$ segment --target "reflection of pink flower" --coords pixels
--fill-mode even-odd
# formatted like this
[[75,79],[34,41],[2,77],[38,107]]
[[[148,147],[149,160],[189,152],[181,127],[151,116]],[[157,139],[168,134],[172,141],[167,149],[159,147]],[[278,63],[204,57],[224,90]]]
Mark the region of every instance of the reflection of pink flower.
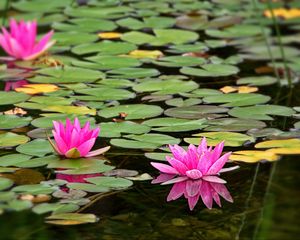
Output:
[[163,173],[177,175],[184,177],[187,179],[201,179],[209,181],[224,183],[224,181],[215,176],[222,172],[233,170],[238,167],[228,168],[223,168],[229,157],[231,152],[225,154],[221,156],[224,145],[224,142],[219,143],[214,149],[210,148],[207,148],[207,143],[205,138],[203,138],[199,146],[189,145],[188,150],[186,151],[178,145],[169,145],[171,151],[173,155],[172,157],[166,156],[166,158],[170,165],[160,163],[152,162],[150,163],[158,170]]
[[67,174],[57,173],[56,175],[56,179],[64,180],[70,183],[86,183],[85,179],[95,177],[102,176],[104,175],[100,173],[88,174],[73,175]]
[[66,118],[66,127],[62,122],[53,121],[54,127],[53,134],[56,144],[54,144],[50,141],[51,144],[55,150],[59,155],[63,155],[69,158],[90,157],[94,156],[99,155],[109,150],[109,147],[102,148],[94,151],[90,151],[95,143],[97,137],[101,129],[98,127],[94,129],[90,129],[90,121],[86,122],[83,128],[81,128],[78,118],[75,118],[73,125],[70,120]]
[[53,30],[49,32],[45,35],[37,42],[36,38],[37,32],[37,25],[36,21],[28,22],[20,21],[18,24],[15,19],[10,19],[10,33],[5,29],[7,28],[2,27],[2,35],[0,32],[0,44],[7,54],[15,58],[15,59],[30,60],[37,58],[39,56],[52,46],[56,41],[50,41],[53,34]]
[[5,83],[5,87],[4,91],[8,91],[13,90],[29,83],[27,80],[19,80],[17,81],[6,81]]
[[[183,196],[188,200],[190,210],[193,210],[198,201],[200,197],[207,208],[211,209],[214,201],[221,207],[221,203],[219,195],[229,202],[234,202],[229,192],[223,183],[210,182],[200,179],[195,180],[191,179],[186,179],[182,178],[180,182],[177,178],[171,190],[167,198],[167,201],[175,200]],[[172,183],[172,179],[174,179],[174,175],[166,174],[162,174],[157,178],[151,182],[154,183],[160,183],[165,184]]]

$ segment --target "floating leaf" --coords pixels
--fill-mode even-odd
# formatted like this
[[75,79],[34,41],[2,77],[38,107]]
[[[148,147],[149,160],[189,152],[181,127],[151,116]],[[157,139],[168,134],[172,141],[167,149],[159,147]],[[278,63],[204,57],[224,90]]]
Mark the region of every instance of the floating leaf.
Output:
[[0,191],[2,191],[6,189],[11,187],[13,185],[13,181],[10,179],[2,177],[0,177]]
[[126,115],[125,119],[127,120],[140,119],[144,119],[161,115],[163,111],[163,109],[158,106],[153,105],[139,104],[133,104],[129,105],[122,105],[108,108],[101,110],[98,114],[102,117],[109,118],[116,117],[120,115],[120,113],[124,113]]
[[132,181],[123,178],[109,177],[105,177],[99,176],[101,177],[86,178],[86,181],[94,184],[97,186],[109,188],[109,189],[116,190],[130,187],[133,183]]
[[19,117],[15,115],[0,115],[0,129],[10,129],[23,127],[28,125],[32,119],[31,117]]
[[141,83],[134,86],[133,89],[138,92],[155,92],[155,94],[162,94],[160,95],[167,94],[175,94],[181,92],[189,92],[197,88],[198,86],[199,85],[192,81],[183,81],[175,79],[173,80],[160,80],[152,81],[154,80],[145,81]]
[[141,58],[150,58],[155,59],[164,55],[161,51],[157,50],[134,50],[132,51],[127,55],[131,57],[140,59]]
[[0,147],[12,147],[21,144],[23,144],[29,141],[29,138],[23,135],[19,135],[14,133],[8,132],[6,133],[0,133]]
[[49,141],[41,139],[36,139],[34,140],[24,144],[19,145],[16,149],[19,153],[35,156],[42,157],[47,154],[53,152],[53,149],[49,142]]
[[245,150],[243,151],[238,151],[234,152],[230,155],[229,159],[233,161],[237,161],[250,163],[254,163],[259,162],[264,160],[269,161],[275,161],[279,159],[280,157],[274,153],[267,151],[246,150]]
[[165,115],[178,118],[191,119],[212,118],[222,117],[221,113],[225,113],[229,110],[227,108],[215,106],[207,105],[195,105],[197,106],[184,107],[180,107],[167,109],[164,113],[165,113]]
[[93,214],[79,213],[62,213],[58,214],[54,214],[46,218],[47,221],[45,222],[48,223],[58,225],[76,225],[80,224],[93,223],[97,222],[98,218]]
[[246,77],[238,79],[237,82],[238,85],[248,84],[250,86],[260,86],[271,85],[277,82],[277,79],[273,77],[269,76],[259,76],[257,77]]
[[46,93],[53,92],[58,90],[58,87],[56,85],[50,84],[26,84],[19,88],[16,88],[15,91],[20,92],[21,92],[33,95],[34,94]]
[[121,37],[122,35],[122,33],[116,32],[101,32],[103,33],[99,33],[98,36],[102,39],[117,39]]
[[295,113],[291,108],[283,106],[273,105],[257,105],[259,106],[243,107],[239,107],[231,109],[228,113],[230,116],[246,119],[267,120],[273,120],[273,118],[267,115],[286,116],[291,116]]
[[166,132],[182,132],[196,130],[202,129],[207,126],[206,120],[205,119],[193,120],[189,120],[177,118],[154,118],[156,119],[151,119],[143,122],[143,125],[151,126],[153,131]]
[[252,129],[258,129],[266,127],[265,123],[261,121],[249,119],[229,118],[222,118],[218,119],[209,120],[208,125],[210,125],[203,130],[210,131],[238,131],[236,132],[242,131],[246,131]]
[[241,106],[247,106],[252,105],[265,103],[269,101],[270,97],[265,95],[253,93],[245,93],[241,94],[235,93],[229,93],[231,94],[216,95],[206,97],[202,100],[207,103],[226,103],[221,105],[222,106],[230,107]]
[[0,105],[8,105],[17,103],[25,101],[29,99],[30,97],[31,96],[24,93],[10,92],[6,92],[0,91]]
[[201,68],[189,67],[184,67],[180,69],[180,72],[184,74],[195,76],[204,77],[218,77],[227,76],[235,74],[239,72],[239,69],[236,67],[231,65],[221,64],[204,64],[206,65],[201,65]]
[[219,131],[221,132],[207,132],[195,134],[193,136],[197,137],[198,135],[198,138],[185,138],[184,141],[188,143],[191,143],[197,145],[199,144],[202,137],[206,137],[209,145],[211,146],[215,146],[222,141],[225,141],[225,146],[230,146],[234,147],[241,146],[245,143],[248,142],[254,142],[255,138],[251,136],[249,136],[245,134],[229,132],[223,132]]

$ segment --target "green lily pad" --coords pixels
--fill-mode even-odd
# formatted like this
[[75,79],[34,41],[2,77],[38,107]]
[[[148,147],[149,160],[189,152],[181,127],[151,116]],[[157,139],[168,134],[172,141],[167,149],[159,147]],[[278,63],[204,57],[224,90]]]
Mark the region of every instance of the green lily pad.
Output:
[[236,74],[239,72],[239,68],[238,68],[235,66],[223,64],[204,64],[206,65],[202,65],[201,68],[189,67],[184,67],[180,69],[180,72],[184,74],[195,76],[206,77],[220,77],[227,76],[231,75]]
[[106,73],[109,74],[110,77],[115,78],[125,78],[132,79],[150,77],[159,75],[160,72],[158,70],[151,68],[121,68],[119,69],[111,70]]
[[29,99],[30,97],[31,96],[24,93],[12,92],[8,92],[0,91],[0,106],[3,105],[8,105],[17,103],[25,101]]
[[159,66],[172,67],[194,66],[196,66],[204,64],[206,61],[204,58],[187,56],[167,56],[169,57],[164,57],[160,58],[157,60],[153,60],[152,63]]
[[42,194],[50,194],[56,190],[58,189],[55,187],[48,186],[40,184],[32,184],[30,185],[25,185],[17,186],[12,189],[13,192],[23,193],[27,193],[35,195]]
[[133,182],[127,179],[122,178],[110,177],[103,177],[102,176],[98,177],[86,178],[86,181],[94,184],[97,186],[104,187],[108,188],[112,190],[117,190],[125,188],[127,188],[133,185]]
[[54,22],[54,24],[52,24],[52,27],[57,30],[69,32],[74,31],[74,32],[78,32],[80,34],[83,32],[88,32],[107,31],[111,31],[118,27],[116,25],[114,22],[107,20],[102,19],[82,18],[77,18],[69,20],[69,23]]
[[234,117],[242,118],[246,119],[267,120],[273,120],[273,118],[267,115],[286,116],[292,116],[295,112],[293,109],[288,107],[275,105],[257,105],[259,106],[241,107],[237,107],[232,109],[227,113],[230,115]]
[[232,132],[238,131],[236,132],[242,131],[246,131],[252,129],[260,129],[266,127],[265,123],[261,121],[250,119],[229,118],[228,118],[222,118],[218,119],[215,119],[211,120],[207,123],[210,125],[203,130],[208,131],[234,131]]
[[26,161],[30,160],[33,157],[31,156],[20,154],[9,154],[0,157],[0,165],[1,167],[16,166],[20,163]]
[[29,138],[23,135],[19,135],[14,133],[8,132],[6,133],[0,133],[0,148],[3,147],[13,147],[20,144],[23,144],[29,141]]
[[228,93],[230,94],[226,94],[210,96],[204,98],[203,101],[207,103],[225,103],[220,106],[229,107],[247,106],[251,105],[260,104],[268,102],[271,98],[268,96],[260,94],[252,93],[241,93],[243,94],[235,93]]
[[135,97],[135,94],[127,90],[123,89],[111,88],[104,86],[103,87],[89,88],[75,90],[76,93],[84,94],[88,95],[95,96],[97,101],[117,100],[121,100],[133,98]]
[[161,107],[153,105],[139,104],[132,104],[130,105],[123,105],[107,108],[104,109],[99,111],[99,116],[106,118],[110,118],[119,116],[121,112],[126,114],[125,120],[141,119],[144,119],[158,116],[162,114],[163,110]]
[[125,121],[121,122],[117,122],[101,123],[101,137],[107,137],[111,138],[116,137],[120,137],[122,133],[141,134],[149,132],[151,128],[150,127],[145,125],[132,122],[128,121]]
[[37,71],[35,71],[39,74],[43,74],[30,79],[31,82],[40,83],[72,83],[89,82],[93,82],[104,77],[103,73],[99,71],[81,68],[65,66],[64,68],[44,68]]
[[95,119],[91,117],[83,116],[78,116],[74,114],[44,114],[44,117],[37,118],[32,121],[31,124],[36,127],[39,128],[52,128],[53,126],[53,121],[58,121],[65,122],[66,118],[68,118],[72,121],[74,121],[75,117],[77,117],[82,126],[86,123],[84,122],[90,121],[91,125],[93,126],[95,123]]
[[155,92],[155,94],[163,95],[164,94],[175,94],[181,92],[189,92],[197,88],[198,84],[192,81],[183,81],[175,79],[173,80],[152,80],[151,78],[151,80],[143,82],[134,86],[133,89],[138,92]]
[[247,77],[241,78],[237,80],[237,84],[240,85],[248,84],[250,86],[260,86],[271,85],[277,82],[277,79],[273,77],[269,76],[260,76],[256,77]]
[[167,17],[154,17],[144,18],[143,21],[138,20],[134,18],[128,17],[129,18],[124,18],[120,20],[119,19],[116,23],[122,27],[125,27],[133,30],[137,30],[145,28],[157,28],[161,29],[170,27],[175,24],[175,19]]
[[230,132],[223,132],[219,131],[221,132],[207,132],[195,134],[194,133],[193,138],[184,138],[184,141],[188,143],[198,145],[203,137],[206,137],[209,146],[214,146],[223,141],[225,142],[225,146],[237,147],[242,145],[247,142],[255,142],[255,138],[251,136],[245,134]]
[[95,34],[86,33],[82,32],[80,33],[72,31],[70,32],[56,32],[53,37],[54,40],[56,40],[56,44],[60,46],[67,46],[67,47],[81,44],[85,43],[92,42],[96,41],[98,38],[99,37]]
[[143,125],[151,126],[153,131],[164,132],[183,132],[202,129],[207,126],[206,119],[192,120],[176,118],[154,118],[156,119],[151,119],[143,122]]
[[75,211],[79,209],[79,206],[75,204],[71,204],[55,203],[42,203],[37,205],[32,209],[34,213],[39,214],[43,214],[48,212],[52,212],[55,214],[57,214],[71,212]]
[[68,182],[67,187],[71,189],[79,190],[87,192],[96,192],[94,193],[101,192],[108,192],[110,191],[109,188],[101,186],[97,186],[93,184],[85,183],[69,183]]
[[2,191],[6,189],[11,187],[13,185],[13,181],[10,179],[2,177],[0,177],[0,191]]
[[0,115],[0,129],[10,129],[23,127],[28,125],[32,119],[31,117],[19,117],[15,115]]
[[30,12],[47,12],[56,11],[57,9],[65,7],[70,5],[72,1],[73,0],[68,0],[64,1],[58,0],[48,1],[46,2],[42,0],[28,1],[22,0],[24,1],[12,2],[13,9],[14,8],[21,11]]
[[140,32],[134,31],[123,34],[121,38],[122,40],[133,43],[138,45],[143,44],[149,44],[155,46],[161,46],[167,44],[182,44],[184,43],[196,41],[199,37],[197,33],[189,31],[184,30],[172,29],[153,29],[155,36],[148,34]]
[[193,106],[185,107],[180,107],[167,109],[164,113],[166,115],[171,117],[189,119],[196,119],[207,118],[211,119],[212,118],[216,118],[224,116],[222,113],[226,113],[228,110],[227,108],[223,107],[208,105],[197,105]]
[[34,140],[24,144],[19,145],[16,149],[19,153],[35,156],[42,157],[49,153],[53,152],[54,151],[51,145],[48,140],[38,139],[36,139]]
[[76,54],[79,55],[94,53],[98,53],[102,55],[112,55],[125,54],[136,49],[137,49],[136,45],[134,44],[122,42],[102,41],[101,42],[84,44],[73,47],[71,51]]

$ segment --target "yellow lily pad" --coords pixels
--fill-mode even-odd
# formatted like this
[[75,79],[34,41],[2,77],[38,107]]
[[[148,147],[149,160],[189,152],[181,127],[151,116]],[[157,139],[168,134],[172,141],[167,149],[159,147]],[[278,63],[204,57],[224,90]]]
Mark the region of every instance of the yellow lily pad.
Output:
[[140,59],[141,58],[150,58],[154,59],[164,56],[164,55],[161,51],[157,50],[134,50],[132,51],[127,55],[131,57]]
[[16,88],[15,91],[33,95],[35,94],[46,93],[57,91],[59,89],[56,85],[52,84],[26,84],[19,88]]
[[279,140],[270,140],[258,143],[255,146],[255,148],[299,148],[300,150],[300,139],[283,139]]
[[98,36],[102,39],[117,39],[121,37],[122,35],[122,33],[116,32],[102,32],[104,33],[99,33]]
[[238,151],[234,152],[230,155],[229,159],[233,161],[237,161],[251,163],[255,163],[263,160],[270,161],[275,161],[279,159],[280,157],[275,153],[268,151],[248,150],[244,150],[246,151]]

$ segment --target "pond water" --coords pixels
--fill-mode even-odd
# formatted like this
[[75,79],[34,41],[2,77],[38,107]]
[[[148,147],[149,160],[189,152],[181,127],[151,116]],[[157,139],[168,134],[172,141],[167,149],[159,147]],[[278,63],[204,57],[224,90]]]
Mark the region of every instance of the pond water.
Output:
[[[0,69],[0,239],[10,240],[21,239],[169,239],[297,239],[300,233],[299,226],[300,213],[296,210],[300,199],[298,192],[300,163],[297,159],[300,153],[299,90],[300,56],[299,52],[300,5],[297,1],[217,0],[208,1],[174,0],[141,1],[101,0],[79,1],[65,0],[22,0],[0,2],[3,25],[9,30],[10,19],[30,21],[36,19],[40,35],[53,29],[55,43],[47,52],[32,60],[8,58],[3,46]],[[188,180],[171,184],[158,184],[159,173],[149,162],[166,163],[166,156],[171,156],[167,144],[185,146],[189,144],[198,145],[204,136],[212,147],[225,140],[224,152],[233,151],[226,166],[240,166],[233,171],[221,174],[226,183],[212,183],[205,180]],[[77,117],[82,125],[89,120],[93,129],[98,125],[102,128],[94,148],[112,146],[104,155],[85,158],[67,159],[57,156],[47,138],[52,138],[53,120],[64,122],[68,118],[73,120]],[[189,185],[193,191],[192,197],[187,193],[179,198]],[[215,200],[212,210],[209,202]]]

